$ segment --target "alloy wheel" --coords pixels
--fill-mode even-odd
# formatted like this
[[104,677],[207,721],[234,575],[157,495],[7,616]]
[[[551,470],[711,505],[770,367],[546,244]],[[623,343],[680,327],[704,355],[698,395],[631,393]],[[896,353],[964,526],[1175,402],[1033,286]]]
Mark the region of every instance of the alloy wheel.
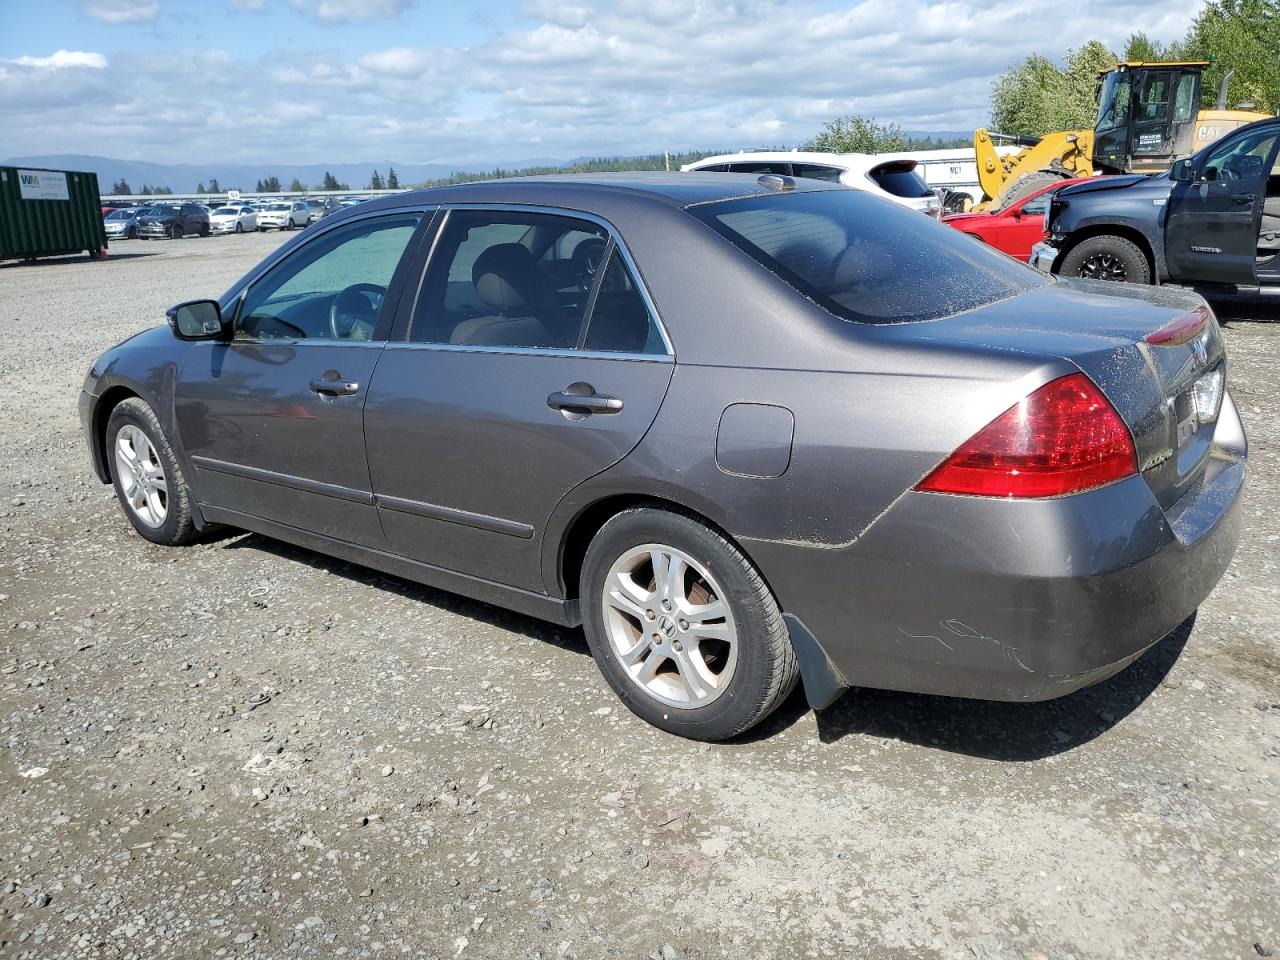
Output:
[[633,682],[653,698],[669,706],[688,709],[702,707],[718,698],[730,684],[737,664],[738,638],[734,617],[724,593],[709,571],[687,554],[671,546],[651,543],[631,548],[614,563],[605,580],[602,597],[605,628],[611,650]]
[[143,523],[151,527],[161,527],[167,518],[169,493],[167,482],[157,451],[145,433],[137,426],[126,424],[117,433],[115,443],[115,463],[118,480],[126,503],[133,514]]
[[1099,280],[1125,282],[1128,277],[1127,269],[1122,258],[1108,253],[1097,253],[1090,256],[1081,263],[1078,274],[1080,278]]

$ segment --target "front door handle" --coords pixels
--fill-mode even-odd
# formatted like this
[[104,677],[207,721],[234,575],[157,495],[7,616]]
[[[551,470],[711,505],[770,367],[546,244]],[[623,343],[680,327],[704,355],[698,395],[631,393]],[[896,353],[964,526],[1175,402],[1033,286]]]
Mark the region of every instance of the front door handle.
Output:
[[338,379],[331,379],[324,377],[317,377],[309,382],[309,389],[318,394],[326,396],[347,396],[356,394],[360,388],[360,383]]
[[[574,384],[565,390],[550,394],[547,399],[547,404],[551,409],[583,414],[615,414],[621,411],[624,405],[622,399],[596,394],[590,386]],[[591,392],[575,393],[567,390],[584,386]]]
[[1243,195],[1233,198],[1233,203],[1236,205],[1253,205],[1256,198],[1254,194],[1250,194],[1246,195]]

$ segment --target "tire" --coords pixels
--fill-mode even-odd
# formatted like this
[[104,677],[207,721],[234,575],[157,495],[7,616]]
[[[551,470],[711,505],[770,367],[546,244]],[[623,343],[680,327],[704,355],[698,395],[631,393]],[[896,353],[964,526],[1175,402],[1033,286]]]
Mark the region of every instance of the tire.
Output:
[[[105,431],[106,451],[116,495],[126,516],[140,535],[151,542],[168,546],[189,544],[196,536],[191,507],[191,492],[181,468],[152,408],[144,401],[136,397],[124,400],[112,410]],[[129,463],[138,463],[135,473],[130,471]],[[157,478],[162,490],[156,487]]]
[[[714,741],[736,736],[763,720],[784,700],[797,683],[798,667],[782,616],[773,595],[752,563],[736,546],[691,514],[663,509],[640,507],[623,511],[606,522],[589,545],[584,561],[580,585],[586,639],[603,676],[624,704],[640,718],[665,731],[692,739]],[[656,583],[670,569],[684,569],[667,601]],[[655,546],[666,561],[658,572],[649,558]],[[707,609],[702,625],[694,620],[699,605]],[[616,603],[606,600],[606,595],[629,596]],[[684,568],[674,567],[673,558],[684,562]]]
[[1015,177],[1006,183],[992,200],[987,209],[991,211],[995,211],[1018,201],[1043,188],[1067,179],[1068,175],[1046,170],[1038,170],[1029,172]]
[[1151,269],[1144,252],[1134,243],[1122,237],[1111,235],[1101,235],[1086,239],[1071,249],[1063,259],[1058,272],[1064,276],[1142,284],[1149,284],[1151,280]]
[[179,240],[183,239],[184,233],[183,227],[179,224],[175,223],[170,231],[170,239]]
[[136,226],[129,229],[126,239],[131,239],[135,240],[139,238]]
[[243,233],[243,228],[241,223],[237,221],[235,229],[236,234]]
[[211,226],[207,223],[202,223],[199,229],[199,237],[206,238],[211,235]]

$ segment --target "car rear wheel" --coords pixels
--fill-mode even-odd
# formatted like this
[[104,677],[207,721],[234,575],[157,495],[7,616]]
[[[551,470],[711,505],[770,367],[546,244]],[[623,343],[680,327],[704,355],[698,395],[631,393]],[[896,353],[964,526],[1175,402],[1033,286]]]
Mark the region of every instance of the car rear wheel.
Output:
[[243,233],[243,227],[241,223],[237,222],[235,226],[235,233]]
[[1103,235],[1086,239],[1070,250],[1063,260],[1059,272],[1064,275],[1078,278],[1145,284],[1151,283],[1150,266],[1143,251],[1134,243],[1122,237],[1111,235]]
[[723,740],[747,730],[770,714],[795,686],[798,673],[794,654],[778,605],[755,567],[731,542],[692,515],[663,509],[633,507],[610,519],[592,541],[584,561],[581,584],[585,636],[599,667],[616,694],[639,717],[668,732],[700,740]]
[[107,424],[105,438],[114,489],[126,515],[138,533],[152,542],[164,545],[182,545],[194,539],[196,532],[192,516],[190,491],[178,462],[151,407],[138,397],[120,402],[112,411]]

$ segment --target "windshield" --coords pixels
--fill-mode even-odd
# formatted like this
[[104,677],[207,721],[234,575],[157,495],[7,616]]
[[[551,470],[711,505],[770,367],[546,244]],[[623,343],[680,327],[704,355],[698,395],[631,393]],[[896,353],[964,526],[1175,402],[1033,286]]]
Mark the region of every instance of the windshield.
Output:
[[289,211],[292,207],[288,204],[282,203],[269,204],[265,209],[269,211]]
[[129,209],[118,209],[108,214],[107,219],[114,219],[118,220],[123,219],[131,219],[136,215],[136,211]]
[[842,319],[875,323],[921,321],[939,318],[1024,293],[1049,282],[1035,271],[949,227],[863,191],[841,190],[778,194],[697,205],[687,209],[810,300]]
[[212,213],[213,216],[237,216],[240,212],[238,208],[230,207],[222,207],[215,209]]
[[1096,131],[1110,130],[1127,124],[1131,92],[1130,77],[1128,72],[1116,70],[1106,75],[1101,84],[1099,95],[1097,120],[1095,126]]
[[148,215],[157,217],[164,216],[177,216],[180,210],[175,206],[163,206],[159,205],[151,208],[147,211]]

